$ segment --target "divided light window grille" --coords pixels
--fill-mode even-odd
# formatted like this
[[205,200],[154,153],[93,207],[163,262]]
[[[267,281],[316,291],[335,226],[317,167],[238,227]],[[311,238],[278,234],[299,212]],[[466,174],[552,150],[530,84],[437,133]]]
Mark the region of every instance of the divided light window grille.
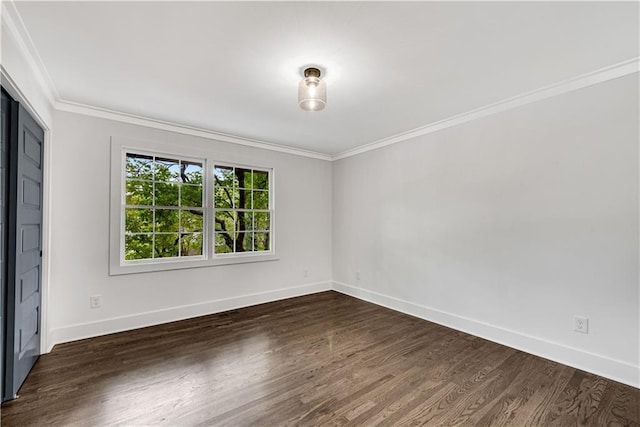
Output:
[[214,249],[215,254],[233,254],[270,251],[272,244],[272,210],[270,194],[270,175],[268,170],[255,169],[224,165],[214,165],[214,216],[215,226]]
[[203,161],[138,153],[126,152],[126,163],[124,218],[124,261],[165,259],[169,258],[200,257],[205,256],[204,235],[204,226]]
[[[121,250],[120,259],[122,264],[152,264],[165,261],[229,259],[236,256],[273,254],[272,170],[213,163],[213,161],[133,150],[124,150],[122,198],[120,245]],[[206,163],[215,165],[207,169]]]

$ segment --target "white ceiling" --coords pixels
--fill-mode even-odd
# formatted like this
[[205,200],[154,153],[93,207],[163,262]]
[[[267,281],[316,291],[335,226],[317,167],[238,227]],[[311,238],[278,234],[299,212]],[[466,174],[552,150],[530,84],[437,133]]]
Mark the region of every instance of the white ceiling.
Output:
[[[17,9],[62,100],[69,101],[332,155],[572,77],[638,56],[638,3],[574,2],[563,3],[481,2],[49,2],[16,2]],[[302,67],[313,63],[325,70],[329,106],[319,113],[304,112],[297,107],[297,85]]]

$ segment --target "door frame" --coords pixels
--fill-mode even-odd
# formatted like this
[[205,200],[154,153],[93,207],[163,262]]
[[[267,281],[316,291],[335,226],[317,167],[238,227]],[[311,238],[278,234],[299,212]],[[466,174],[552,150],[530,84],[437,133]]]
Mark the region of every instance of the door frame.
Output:
[[41,334],[40,341],[41,355],[50,352],[55,342],[50,338],[49,317],[50,274],[51,246],[51,225],[50,192],[51,170],[52,134],[51,128],[30,102],[4,68],[0,64],[0,84],[5,91],[26,110],[44,131],[43,174],[43,192],[42,247],[43,254],[42,259],[41,294]]
[[5,402],[7,391],[7,376],[14,374],[8,367],[9,356],[8,333],[14,321],[9,322],[9,317],[14,317],[14,304],[8,304],[10,287],[15,287],[15,280],[11,280],[12,260],[15,256],[15,241],[8,236],[13,235],[11,223],[11,211],[10,206],[12,189],[11,182],[13,164],[11,160],[13,140],[16,138],[19,104],[0,86],[3,102],[7,100],[7,106],[3,105],[6,115],[3,127],[7,126],[3,150],[4,162],[4,172],[1,180],[3,196],[2,204],[4,228],[4,238],[1,243],[4,256],[4,271],[2,271],[2,283],[0,299],[1,304],[0,309],[2,321],[0,325],[0,402]]

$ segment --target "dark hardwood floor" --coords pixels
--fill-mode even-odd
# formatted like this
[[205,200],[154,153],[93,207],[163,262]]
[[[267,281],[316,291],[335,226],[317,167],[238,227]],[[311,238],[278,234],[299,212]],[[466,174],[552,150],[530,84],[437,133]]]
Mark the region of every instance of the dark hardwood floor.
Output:
[[53,425],[211,425],[245,426],[316,425],[457,425],[570,426],[577,425],[610,426],[640,426],[640,390],[472,336],[330,291],[230,312],[59,345],[51,353],[41,357],[21,389],[19,398],[2,406],[2,426]]

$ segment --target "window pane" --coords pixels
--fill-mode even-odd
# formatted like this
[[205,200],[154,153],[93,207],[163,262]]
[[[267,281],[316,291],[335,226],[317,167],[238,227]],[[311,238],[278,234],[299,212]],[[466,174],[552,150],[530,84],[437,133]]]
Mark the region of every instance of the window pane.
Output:
[[251,190],[247,189],[238,189],[238,199],[235,206],[236,209],[251,209],[251,203],[252,205],[251,196]]
[[125,231],[128,233],[134,233],[153,232],[153,209],[131,209],[127,208],[125,211]]
[[179,252],[179,234],[155,234],[155,247],[154,249],[155,257],[158,258],[177,257]]
[[203,184],[202,164],[197,162],[193,162],[181,161],[181,177],[183,182],[193,184]]
[[[203,186],[205,177],[204,161],[181,160],[178,156],[172,157],[125,153],[125,194],[124,219],[125,223],[124,250],[124,260],[132,260],[162,258],[170,258],[182,256],[202,256],[204,252],[205,210]],[[231,240],[227,250],[233,251],[236,221],[235,207],[239,196],[237,190],[237,178],[233,167],[223,167],[215,173],[228,185],[230,192],[227,197],[228,211],[217,216],[222,221],[217,226],[220,230],[222,240]],[[228,234],[223,230],[229,227]]]
[[126,155],[126,178],[140,179],[145,180],[153,180],[153,160],[152,156],[128,153]]
[[234,244],[232,236],[226,233],[215,233],[215,253],[229,253],[233,252],[233,248]]
[[155,222],[155,232],[179,232],[179,210],[156,209]]
[[[269,211],[269,171],[260,171],[239,167],[232,167],[216,166],[214,170],[216,181],[214,187],[214,207],[219,210],[216,215],[216,253],[239,252],[248,252],[258,250],[269,250],[270,242],[271,220]],[[254,212],[261,209],[266,212]],[[231,233],[226,235],[225,231]]]
[[216,185],[229,188],[237,187],[237,180],[234,173],[234,168],[230,167],[219,166],[215,166],[214,171],[214,176]]
[[253,209],[269,209],[269,191],[264,191],[257,190],[253,192]]
[[255,243],[254,241],[256,251],[266,251],[270,250],[270,244],[269,237],[270,233],[257,232],[256,234],[255,232]]
[[152,234],[146,234],[144,235],[129,235],[125,236],[125,260],[148,259],[152,258]]
[[253,189],[260,189],[267,190],[269,189],[269,185],[268,172],[258,171],[254,171],[253,174]]
[[238,220],[237,222],[238,230],[241,231],[245,230],[249,230],[249,231],[254,229],[253,224],[253,213],[251,212],[238,212],[237,215]]
[[191,210],[192,211],[183,210],[181,213],[181,224],[180,231],[187,232],[194,232],[203,231],[203,211]]
[[153,205],[153,184],[150,182],[130,180],[127,180],[126,185],[126,205],[145,205],[149,206]]
[[252,188],[252,171],[249,169],[239,168],[235,168],[235,174],[237,178],[238,182],[238,187],[243,188]]
[[192,207],[202,207],[202,186],[189,185],[183,184],[181,188],[181,206]]
[[249,252],[253,251],[253,231],[241,231],[236,233],[236,239],[235,252]]
[[155,206],[178,206],[178,200],[179,188],[177,184],[155,183]]
[[250,252],[254,250],[253,248],[254,240],[254,233],[252,232],[245,232],[243,233],[239,233],[239,239],[241,239],[242,243],[242,249],[246,252]]
[[226,211],[216,211],[215,218],[215,231],[227,231],[231,233],[235,230],[235,222],[236,216],[234,211],[230,211],[224,210]]
[[255,220],[255,230],[266,231],[270,230],[270,214],[267,212],[257,212],[254,214]]
[[217,208],[233,208],[234,199],[238,199],[237,198],[238,189],[225,188],[217,186],[215,187],[214,202],[214,206]]
[[198,256],[202,255],[202,234],[198,233],[192,234],[181,234],[181,256]]
[[174,159],[161,158],[157,157],[155,163],[155,176],[154,180],[162,182],[176,182],[180,181],[180,170],[179,161]]

